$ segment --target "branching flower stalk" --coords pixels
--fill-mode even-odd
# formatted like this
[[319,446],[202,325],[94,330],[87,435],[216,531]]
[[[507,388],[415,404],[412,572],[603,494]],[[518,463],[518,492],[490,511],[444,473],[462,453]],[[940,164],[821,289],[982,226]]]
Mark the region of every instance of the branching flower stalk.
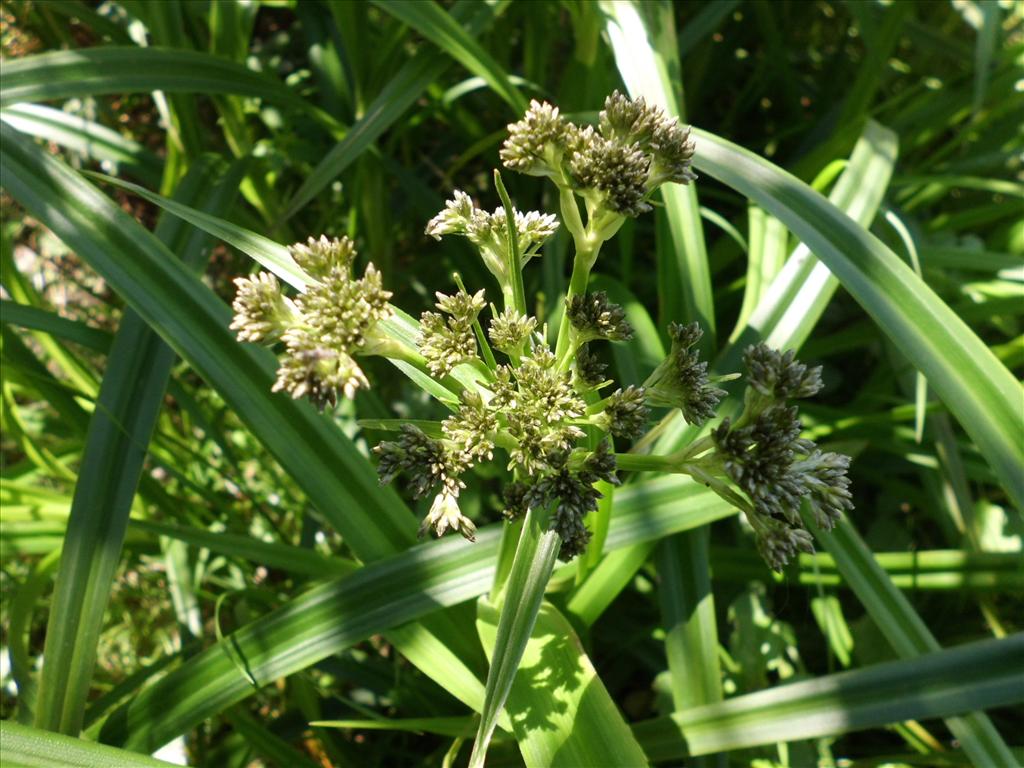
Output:
[[[309,399],[322,410],[370,385],[356,358],[374,354],[411,364],[458,396],[447,418],[428,425],[407,424],[374,449],[382,484],[403,476],[412,497],[433,497],[419,533],[456,531],[472,542],[477,525],[460,510],[459,497],[477,465],[498,460],[509,474],[503,490],[505,519],[529,519],[514,548],[502,545],[503,556],[492,598],[499,596],[502,584],[534,584],[536,606],[557,557],[570,561],[589,547],[592,535],[588,522],[598,509],[599,484],[606,488],[618,483],[618,470],[688,474],[743,512],[767,566],[780,571],[797,551],[811,551],[813,538],[800,517],[803,504],[818,527],[828,530],[851,504],[846,456],[823,451],[803,436],[795,401],[814,396],[822,386],[821,371],[762,344],[746,349],[746,386],[742,415],[722,419],[691,444],[668,456],[615,452],[614,443],[651,444],[651,409],[677,410],[691,426],[710,425],[726,392],[717,385],[740,374],[712,377],[696,349],[702,332],[697,323],[669,325],[670,353],[645,381],[615,385],[593,347],[601,343],[626,343],[634,336],[624,310],[601,292],[588,292],[589,277],[602,247],[627,220],[650,210],[650,198],[663,183],[691,183],[694,145],[686,128],[657,108],[615,92],[606,101],[596,128],[568,122],[553,105],[533,101],[523,119],[511,125],[500,155],[507,169],[550,179],[557,187],[561,215],[516,211],[497,170],[493,176],[500,205],[488,212],[459,190],[425,227],[430,237],[462,236],[472,243],[501,293],[501,309],[488,301],[486,287],[468,291],[457,274],[454,292],[437,291],[435,307],[421,314],[416,350],[390,336],[383,321],[393,313],[381,276],[370,263],[357,278],[355,247],[350,239],[312,239],[289,249],[295,262],[311,278],[307,291],[291,296],[270,273],[238,279],[233,326],[240,340],[277,347],[280,363],[274,390]],[[562,224],[574,239],[575,253],[564,313],[551,348],[546,326],[530,313],[524,292],[522,270]],[[504,610],[497,635],[520,654],[536,615]],[[495,723],[482,721],[472,763],[479,764]],[[487,701],[505,702],[493,669],[488,678]],[[470,365],[476,377],[452,375]]]
[[[591,344],[628,342],[633,332],[622,309],[601,292],[587,293],[587,281],[601,247],[626,220],[650,209],[650,197],[662,183],[691,183],[694,146],[687,129],[641,99],[631,100],[616,92],[607,99],[596,128],[568,122],[553,105],[534,101],[522,119],[512,125],[499,155],[507,168],[552,180],[559,193],[561,220],[576,242],[573,271],[554,351],[548,346],[546,329],[527,309],[521,272],[561,224],[554,214],[516,211],[496,170],[494,183],[501,205],[488,213],[460,190],[425,227],[431,237],[464,236],[474,245],[502,294],[502,310],[487,302],[485,287],[469,293],[457,275],[454,293],[437,292],[435,308],[421,314],[417,350],[389,336],[381,322],[393,313],[381,274],[370,264],[356,277],[356,250],[351,239],[312,238],[289,249],[294,262],[310,277],[310,288],[292,297],[269,272],[238,279],[232,326],[241,341],[277,346],[281,359],[274,390],[309,399],[322,410],[370,385],[357,359],[374,354],[409,363],[436,379],[450,381],[461,400],[429,436],[413,425],[376,447],[382,483],[404,474],[414,497],[434,495],[421,531],[457,531],[472,540],[476,525],[460,512],[457,500],[472,467],[500,455],[512,477],[505,490],[505,517],[515,519],[530,509],[550,509],[550,525],[562,538],[562,558],[569,559],[586,548],[590,535],[583,519],[597,508],[596,479],[615,482],[617,469],[690,474],[744,511],[768,565],[779,570],[796,550],[810,548],[810,537],[799,522],[798,506],[806,499],[818,524],[827,529],[850,504],[845,456],[823,452],[803,437],[794,401],[815,395],[821,386],[820,372],[761,344],[746,350],[747,385],[744,413],[734,422],[724,418],[710,433],[670,456],[614,453],[612,440],[645,442],[652,408],[678,409],[689,424],[700,426],[712,419],[726,391],[716,385],[733,376],[712,378],[695,348],[702,332],[697,324],[670,324],[671,353],[643,383],[614,387]],[[445,377],[466,364],[479,372],[478,386],[468,387]]]

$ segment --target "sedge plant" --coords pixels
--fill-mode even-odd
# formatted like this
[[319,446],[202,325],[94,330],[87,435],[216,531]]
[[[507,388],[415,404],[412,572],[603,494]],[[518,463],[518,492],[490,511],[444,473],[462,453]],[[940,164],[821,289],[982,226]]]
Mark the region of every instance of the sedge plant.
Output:
[[[469,291],[456,274],[454,290],[436,291],[436,310],[421,313],[417,351],[396,343],[380,325],[392,312],[383,275],[370,263],[359,276],[354,269],[356,251],[350,238],[311,238],[290,248],[291,257],[310,279],[308,289],[291,297],[269,272],[237,280],[233,327],[241,341],[275,345],[280,349],[276,389],[326,408],[370,385],[357,358],[376,355],[399,360],[451,385],[461,398],[444,421],[402,425],[395,436],[375,446],[381,483],[402,479],[412,496],[433,498],[419,534],[457,532],[472,541],[477,527],[460,509],[459,498],[474,465],[497,461],[509,472],[503,493],[505,519],[529,521],[512,527],[491,599],[506,602],[498,630],[515,650],[502,662],[513,674],[556,559],[571,561],[591,545],[590,520],[598,513],[599,483],[619,484],[619,471],[689,474],[741,511],[753,531],[760,555],[778,572],[799,552],[813,552],[813,539],[800,512],[805,504],[815,525],[828,530],[851,505],[847,456],[821,450],[803,434],[796,401],[814,396],[822,387],[821,368],[802,365],[792,353],[754,344],[744,351],[745,395],[739,417],[716,418],[725,391],[717,384],[740,373],[713,379],[695,347],[703,334],[698,323],[669,325],[670,353],[644,382],[617,382],[608,377],[596,345],[626,343],[634,336],[624,310],[601,291],[589,291],[587,282],[604,246],[627,220],[650,211],[652,194],[664,184],[691,184],[697,179],[690,166],[696,147],[688,129],[658,108],[615,92],[606,99],[597,127],[570,122],[551,104],[533,101],[522,119],[511,125],[500,155],[506,169],[547,179],[557,187],[559,214],[516,210],[496,169],[494,177],[499,206],[489,212],[460,190],[425,227],[432,238],[466,237],[496,283]],[[557,328],[549,328],[527,305],[522,272],[560,226],[567,228],[574,245],[572,272]],[[687,446],[663,456],[647,452],[658,430],[655,414],[676,409],[692,427],[709,427]],[[480,765],[511,679],[502,684],[495,659],[487,682],[491,715],[485,710],[472,762]],[[535,595],[513,594],[506,584],[530,570]],[[459,365],[475,371],[472,387],[450,376]]]

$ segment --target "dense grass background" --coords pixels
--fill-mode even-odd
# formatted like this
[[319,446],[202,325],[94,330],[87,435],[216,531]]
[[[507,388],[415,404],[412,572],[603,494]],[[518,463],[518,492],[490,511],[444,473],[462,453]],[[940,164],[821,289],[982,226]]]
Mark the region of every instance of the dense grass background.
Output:
[[[421,509],[376,482],[367,449],[383,436],[357,419],[436,418],[444,409],[380,359],[366,363],[374,386],[326,417],[271,392],[274,358],[234,341],[227,328],[233,277],[280,258],[280,246],[314,235],[351,235],[383,274],[395,304],[416,316],[458,270],[470,286],[490,285],[469,247],[427,239],[422,228],[455,187],[496,206],[490,178],[506,128],[530,98],[546,99],[585,122],[615,87],[655,100],[699,128],[696,185],[667,191],[657,211],[630,224],[602,253],[594,282],[626,305],[639,338],[609,358],[623,383],[639,383],[663,356],[667,321],[703,320],[706,350],[720,372],[738,370],[741,348],[762,337],[824,367],[826,390],[802,412],[813,439],[851,455],[856,511],[780,577],[766,570],[735,512],[689,480],[634,477],[615,495],[605,554],[555,574],[488,764],[602,764],[585,746],[602,734],[633,733],[649,759],[679,765],[688,749],[705,764],[1008,765],[1021,760],[1022,674],[1024,363],[1023,19],[1019,4],[988,2],[516,2],[92,2],[10,0],[3,5],[2,446],[3,759],[75,764],[135,763],[131,752],[89,753],[94,741],[147,754],[173,740],[192,765],[464,765],[481,708],[494,621],[474,601],[490,589],[499,543],[499,494],[506,477],[480,472],[461,504],[483,530],[477,542],[414,543]],[[553,316],[567,279],[568,239],[560,236],[525,271],[538,315]],[[518,208],[558,209],[539,179],[504,174]],[[189,207],[163,211],[167,204],[83,171],[113,175]],[[673,424],[662,447],[693,437]],[[39,729],[85,738],[65,743]]]

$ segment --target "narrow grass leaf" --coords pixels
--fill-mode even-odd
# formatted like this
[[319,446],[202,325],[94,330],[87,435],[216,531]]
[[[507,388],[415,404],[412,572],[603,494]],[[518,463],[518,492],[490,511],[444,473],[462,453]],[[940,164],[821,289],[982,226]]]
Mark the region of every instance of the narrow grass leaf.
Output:
[[[606,17],[605,31],[608,35],[619,71],[630,94],[662,107],[670,115],[685,120],[685,105],[675,97],[682,89],[672,7],[665,4],[641,6],[625,2],[602,2],[600,6]],[[700,342],[706,354],[715,348],[715,316],[706,248],[695,185],[667,184],[661,189],[671,246],[659,251],[660,322],[698,320],[706,333]],[[656,17],[656,22],[647,22],[643,16],[647,12]]]
[[96,743],[18,724],[9,720],[0,721],[0,762],[12,768],[93,768],[98,765],[107,768],[167,768],[172,764],[143,755]]
[[[861,669],[785,685],[637,724],[633,730],[651,761],[662,761],[780,742],[831,736],[912,719],[947,717],[977,709],[1014,705],[1024,700],[1024,633],[1007,639],[983,641],[906,660],[888,662]],[[1013,765],[1012,752],[997,759],[974,760],[977,765]]]
[[230,60],[202,52],[171,48],[127,46],[111,46],[62,51],[53,51],[4,61],[0,81],[0,107],[20,102],[53,101],[112,93],[165,91],[172,92],[238,94],[273,101],[307,112],[315,110],[305,99],[277,81]]
[[107,331],[91,327],[79,321],[70,320],[50,311],[33,306],[23,304],[7,299],[0,299],[0,321],[11,326],[40,331],[97,352],[106,353],[109,349],[113,336]]
[[375,720],[335,720],[315,721],[310,723],[311,727],[332,728],[350,730],[379,730],[408,732],[420,734],[429,733],[445,736],[466,738],[473,735],[476,729],[476,718],[471,716],[453,717],[394,718]]
[[659,543],[655,562],[658,574],[662,621],[666,634],[664,643],[669,667],[672,698],[675,709],[681,710],[721,701],[723,694],[718,660],[719,645],[713,595],[711,590],[708,548],[710,529],[706,526],[678,534]]
[[[4,180],[10,193],[98,271],[126,300],[228,403],[342,536],[360,559],[373,560],[403,549],[415,541],[415,521],[394,490],[380,486],[371,464],[333,422],[323,418],[309,405],[271,392],[276,362],[271,352],[238,343],[228,329],[230,311],[200,280],[183,268],[156,239],[76,174],[1,122]],[[468,664],[483,666],[483,655],[478,642],[445,614],[425,620],[417,630],[435,632]],[[423,670],[431,675],[429,663]]]
[[59,109],[37,104],[16,104],[0,110],[0,119],[4,120],[23,133],[51,141],[100,162],[113,162],[122,170],[148,185],[155,186],[161,182],[162,164],[159,158],[142,145],[105,126]]
[[[451,64],[451,58],[446,54],[431,50],[423,50],[415,54],[384,87],[342,139],[317,165],[294,194],[286,206],[285,219],[290,218],[332,182],[368,147],[402,115]],[[452,8],[451,15],[472,38],[489,26],[504,4],[472,3],[462,0]]]
[[212,531],[140,520],[129,520],[128,530],[155,536],[163,536],[201,548],[293,574],[322,578],[349,573],[359,567],[356,563],[342,558],[325,556],[305,548],[277,542],[262,541],[253,537],[217,531]]
[[[450,538],[433,541],[334,579],[295,598],[277,610],[254,621],[194,657],[117,708],[105,723],[98,724],[89,731],[105,742],[150,751],[256,691],[231,659],[242,658],[249,673],[260,685],[297,672],[371,635],[423,618],[434,611],[484,595],[493,583],[502,524],[479,529],[476,544]],[[634,484],[618,493],[611,521],[607,548],[615,549],[655,539],[736,513],[705,487],[678,476],[655,481]],[[483,708],[482,690],[474,705]]]
[[[142,465],[161,404],[175,353],[131,310],[125,312],[107,359],[107,367],[90,424],[69,517],[62,558],[49,617],[35,723],[39,727],[75,735],[80,731],[94,664],[97,643]],[[185,199],[216,210],[227,209],[241,175],[239,165],[220,186],[212,186],[213,166],[198,163],[182,183],[179,194]],[[211,238],[166,215],[158,225],[156,235],[167,247],[186,255],[193,268],[206,253]]]
[[[507,707],[525,764],[530,768],[597,765],[645,766],[647,759],[597,673],[570,624],[554,606],[545,603],[540,607],[535,625],[527,643],[507,700]],[[494,649],[500,617],[494,607],[482,601],[478,605],[477,626],[486,650]]]
[[433,2],[419,2],[415,0],[373,0],[374,4],[415,30],[465,67],[470,72],[484,79],[488,86],[508,103],[516,117],[524,113],[528,105],[524,97],[512,83],[508,74],[475,38],[440,5]]
[[[98,174],[89,174],[106,182],[129,190],[235,247],[290,285],[302,291],[310,282],[311,278],[297,267],[286,247],[259,234],[176,202],[131,183]],[[412,353],[418,348],[419,323],[398,308],[392,307],[392,316],[381,321],[381,326],[391,337],[400,342]],[[443,402],[458,404],[459,395],[443,381],[438,381],[409,363],[396,359],[392,364],[428,392]],[[480,375],[469,366],[460,365],[449,375],[462,386],[474,386]]]
[[373,559],[403,548],[414,541],[413,519],[393,491],[380,487],[370,464],[335,427],[305,404],[271,393],[275,364],[271,353],[238,343],[228,329],[230,311],[200,280],[189,273],[162,244],[80,177],[12,130],[2,125],[4,182],[11,193],[98,271],[150,325],[154,327],[199,374],[211,382],[344,536],[362,558]]
[[[500,599],[500,617],[493,643],[480,722],[470,759],[470,768],[481,768],[500,713],[512,688],[519,665],[534,627],[547,585],[553,571],[561,543],[559,535],[554,530],[544,530],[538,517],[539,511],[530,509],[525,518],[505,590]],[[478,630],[480,615],[487,615],[487,610],[499,611],[484,598],[478,602]]]
[[719,0],[719,2],[712,3],[702,7],[682,29],[678,36],[678,56],[680,60],[685,59],[686,55],[697,45],[710,36],[721,24],[740,4],[740,0]]
[[[904,595],[896,588],[848,519],[843,518],[832,532],[811,527],[834,559],[841,574],[851,587],[895,652],[904,660],[939,651],[940,645]],[[946,720],[948,726],[974,761],[983,765],[1010,765],[1012,758],[1007,747],[986,714],[963,708],[953,713],[970,713]],[[1019,689],[1024,696],[1024,659],[1019,658],[1016,665],[1003,666],[1002,673],[1004,682]],[[1016,654],[1020,658],[1024,644],[1024,633],[991,644],[1000,651],[1012,651],[1011,644],[1016,643]],[[949,671],[951,677],[969,680],[962,670]],[[809,511],[801,509],[806,524],[811,525]],[[917,714],[900,719],[919,719]]]
[[232,224],[222,219],[150,191],[141,186],[102,174],[89,174],[98,180],[128,190],[237,248],[251,257],[286,283],[301,291],[311,284],[312,280],[293,260],[287,248],[265,237]]
[[788,255],[788,232],[779,220],[767,215],[760,207],[750,204],[748,208],[749,247],[747,251],[748,261],[742,304],[730,342],[736,338],[747,325],[749,318],[766,294],[769,286],[782,268]]

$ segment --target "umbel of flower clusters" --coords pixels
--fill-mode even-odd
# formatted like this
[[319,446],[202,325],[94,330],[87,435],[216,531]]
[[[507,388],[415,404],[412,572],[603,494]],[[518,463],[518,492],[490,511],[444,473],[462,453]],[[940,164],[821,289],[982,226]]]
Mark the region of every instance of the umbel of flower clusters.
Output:
[[[521,271],[560,226],[554,214],[515,211],[498,177],[495,183],[504,205],[488,212],[459,190],[426,226],[428,236],[466,236],[501,289],[501,310],[488,302],[484,289],[470,294],[458,279],[455,293],[437,292],[434,309],[421,313],[416,352],[385,337],[380,322],[389,315],[388,293],[371,264],[360,278],[353,274],[354,249],[351,240],[312,239],[289,250],[311,281],[308,289],[288,297],[270,273],[239,279],[233,326],[242,341],[279,345],[280,366],[274,387],[323,407],[368,385],[356,357],[373,353],[403,359],[461,396],[442,421],[408,423],[375,448],[382,484],[402,476],[414,498],[433,498],[419,532],[456,532],[473,541],[477,527],[460,509],[459,498],[477,465],[499,460],[513,476],[504,488],[505,516],[512,519],[535,509],[561,537],[560,557],[567,560],[584,551],[591,537],[584,520],[598,508],[598,482],[617,484],[616,468],[689,474],[745,513],[767,565],[779,570],[799,551],[811,551],[813,541],[800,513],[805,508],[816,526],[829,530],[851,505],[847,456],[823,451],[803,436],[795,400],[813,396],[821,389],[821,372],[762,344],[746,350],[747,387],[740,416],[709,426],[727,393],[717,385],[736,376],[712,377],[695,348],[703,333],[697,323],[669,325],[670,353],[642,384],[615,385],[593,347],[604,342],[625,343],[634,335],[625,311],[601,291],[588,292],[588,279],[602,242],[612,237],[625,218],[647,211],[651,195],[663,182],[690,183],[694,145],[687,129],[642,99],[630,100],[616,92],[607,99],[596,127],[580,127],[564,119],[552,105],[533,102],[523,119],[511,125],[500,155],[507,167],[551,179],[558,186],[562,220],[575,244],[573,270],[553,350],[545,325],[526,308]],[[677,411],[688,424],[709,430],[691,444],[667,456],[616,453],[614,443],[642,438],[649,428],[652,407]],[[463,365],[471,375],[452,376]],[[577,202],[585,202],[586,225]]]
[[320,409],[335,404],[339,394],[350,399],[359,388],[369,386],[366,376],[354,358],[358,355],[380,354],[393,343],[376,328],[379,322],[391,314],[388,303],[391,293],[383,289],[380,273],[369,263],[361,279],[354,276],[353,267],[356,251],[350,238],[330,239],[323,237],[289,247],[289,251],[295,262],[313,281],[306,291],[294,297],[286,296],[276,278],[268,272],[235,279],[237,291],[233,305],[234,317],[231,326],[241,341],[266,344],[284,343],[273,391],[286,391],[294,398],[306,397]]

